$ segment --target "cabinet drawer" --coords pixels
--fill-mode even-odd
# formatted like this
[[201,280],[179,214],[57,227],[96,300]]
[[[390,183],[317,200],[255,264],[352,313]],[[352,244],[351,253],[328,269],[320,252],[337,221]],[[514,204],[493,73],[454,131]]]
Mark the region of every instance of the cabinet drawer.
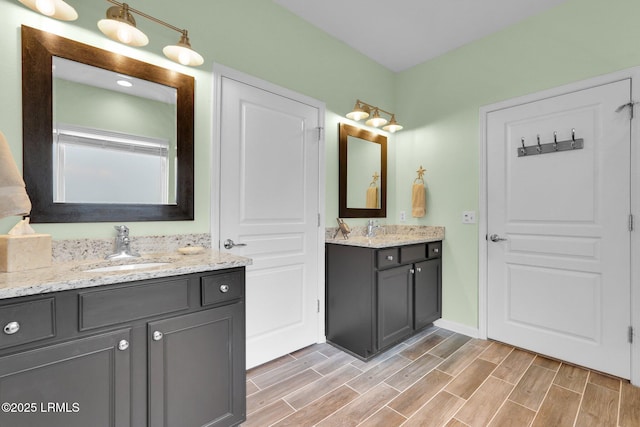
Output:
[[0,348],[4,348],[15,345],[22,344],[55,336],[55,311],[54,298],[41,299],[41,300],[12,304],[0,307],[0,327],[4,328],[0,334]]
[[419,244],[415,245],[403,246],[400,249],[400,260],[402,264],[412,263],[425,260],[427,256],[427,245],[423,244]]
[[428,244],[427,249],[427,256],[429,259],[434,258],[440,258],[442,253],[442,242],[438,241],[440,242],[433,242]]
[[217,304],[227,301],[237,299],[242,297],[244,293],[244,278],[242,272],[235,272],[206,276],[201,278],[201,291],[202,305],[205,306]]
[[398,248],[391,248],[387,249],[377,250],[377,267],[382,268],[399,265]]
[[169,280],[144,282],[124,287],[95,291],[83,292],[79,294],[80,312],[80,330],[84,330],[121,323],[152,316],[169,313],[189,308],[188,297],[188,277]]

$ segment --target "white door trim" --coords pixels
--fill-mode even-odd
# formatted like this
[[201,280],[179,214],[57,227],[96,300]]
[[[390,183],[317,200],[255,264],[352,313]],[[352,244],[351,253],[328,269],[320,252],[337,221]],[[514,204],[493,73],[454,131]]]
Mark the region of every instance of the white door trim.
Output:
[[[318,122],[321,127],[320,132],[318,159],[318,204],[319,210],[325,208],[326,193],[325,186],[326,179],[324,126],[325,120],[325,103],[250,75],[214,62],[213,67],[213,110],[211,163],[211,203],[210,212],[212,244],[213,249],[219,248],[220,234],[220,198],[221,190],[220,186],[221,136],[221,89],[223,77],[231,79],[317,108],[319,113]],[[318,342],[326,341],[325,327],[325,277],[324,266],[325,216],[323,210],[319,215],[318,238],[318,264],[317,293],[319,301],[319,311],[317,332]]]
[[[640,66],[629,69],[573,83],[481,107],[479,111],[479,184],[478,254],[479,258],[478,295],[478,322],[479,338],[487,339],[488,291],[488,247],[486,237],[488,233],[487,142],[487,130],[486,126],[488,114],[495,111],[564,94],[626,79],[632,79],[632,98],[635,102],[640,101],[640,84],[633,84],[640,81]],[[631,123],[631,212],[636,219],[635,231],[631,234],[631,293],[630,297],[631,311],[631,325],[636,332],[634,341],[631,347],[631,382],[635,385],[640,385],[640,262],[632,262],[640,258],[640,146],[640,118],[636,117]],[[636,108],[636,114],[640,114],[640,109]]]

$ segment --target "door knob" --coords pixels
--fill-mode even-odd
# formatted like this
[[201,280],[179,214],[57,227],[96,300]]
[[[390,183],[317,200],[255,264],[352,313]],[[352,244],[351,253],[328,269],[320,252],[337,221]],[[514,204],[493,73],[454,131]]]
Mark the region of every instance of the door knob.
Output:
[[489,236],[489,239],[493,242],[505,241],[508,239],[504,238],[503,238],[496,234],[493,234]]
[[223,244],[225,249],[230,249],[234,247],[238,247],[245,246],[247,245],[244,243],[236,243],[232,240],[230,239],[226,239]]

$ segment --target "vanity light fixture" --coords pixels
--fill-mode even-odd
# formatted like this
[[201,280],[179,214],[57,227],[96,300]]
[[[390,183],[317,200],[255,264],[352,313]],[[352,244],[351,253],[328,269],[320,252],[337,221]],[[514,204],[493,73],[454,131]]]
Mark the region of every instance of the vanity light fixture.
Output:
[[[358,99],[355,104],[354,109],[345,116],[353,121],[358,121],[369,118],[365,123],[367,126],[378,127],[383,126],[382,129],[391,133],[401,130],[403,127],[397,123],[394,114],[364,102]],[[380,115],[380,113],[384,113],[390,116],[390,121]]]
[[23,4],[29,8],[46,16],[57,19],[67,21],[72,21],[77,19],[78,15],[75,9],[64,1],[62,0],[18,0]]
[[113,6],[108,9],[106,13],[106,18],[98,21],[98,26],[101,32],[111,39],[130,46],[144,46],[148,44],[149,40],[147,36],[140,30],[136,27],[136,23],[134,18],[130,11],[129,7],[125,2],[120,6]]
[[177,44],[167,46],[162,50],[166,57],[183,65],[196,66],[201,65],[204,61],[203,57],[191,48],[187,30],[176,27],[170,24],[131,7],[125,3],[120,3],[114,0],[106,0],[109,2],[116,5],[108,9],[106,18],[99,21],[98,26],[103,33],[108,37],[116,41],[132,46],[143,46],[148,44],[148,38],[143,32],[136,28],[136,24],[132,12],[154,22],[178,32],[182,34]]

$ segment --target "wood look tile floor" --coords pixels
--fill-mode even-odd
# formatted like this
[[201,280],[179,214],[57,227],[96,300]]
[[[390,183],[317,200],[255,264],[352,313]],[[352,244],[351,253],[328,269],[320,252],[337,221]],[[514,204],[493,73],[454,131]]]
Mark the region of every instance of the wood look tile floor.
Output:
[[247,371],[247,420],[242,427],[293,426],[341,427],[346,426],[377,427],[416,426],[479,427],[483,426],[546,427],[580,426],[640,427],[640,390],[625,381],[551,359],[496,342],[474,339],[442,329],[432,327],[368,361],[364,362],[328,344],[316,344]]

